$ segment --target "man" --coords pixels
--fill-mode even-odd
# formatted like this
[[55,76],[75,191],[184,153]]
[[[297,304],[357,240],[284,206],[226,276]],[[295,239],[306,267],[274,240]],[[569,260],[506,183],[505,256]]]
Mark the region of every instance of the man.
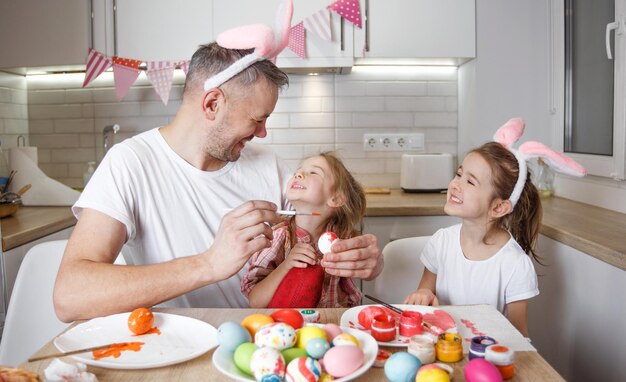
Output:
[[[251,52],[223,48],[214,43],[200,47],[192,58],[186,82],[181,106],[170,124],[140,134],[113,147],[103,160],[73,209],[79,220],[68,243],[55,285],[54,300],[57,316],[64,321],[91,318],[166,303],[171,306],[190,307],[248,307],[240,289],[241,272],[251,254],[270,246],[272,231],[268,225],[282,220],[275,212],[278,207],[285,208],[287,203],[283,193],[290,173],[271,151],[261,146],[247,143],[255,137],[264,138],[267,134],[265,124],[277,101],[279,90],[289,82],[287,76],[268,60],[259,60],[220,85],[205,86],[205,80],[223,72]],[[375,278],[382,271],[383,262],[373,234],[337,242],[322,263],[328,273],[340,276],[367,279]],[[125,244],[126,260],[136,266],[118,266],[113,263]]]

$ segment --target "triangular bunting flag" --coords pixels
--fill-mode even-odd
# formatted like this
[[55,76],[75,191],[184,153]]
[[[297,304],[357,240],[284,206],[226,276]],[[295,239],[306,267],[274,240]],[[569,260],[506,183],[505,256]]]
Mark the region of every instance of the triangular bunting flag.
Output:
[[335,12],[344,18],[351,22],[359,28],[363,27],[362,26],[362,21],[360,9],[359,0],[338,0],[327,7],[329,9]]
[[303,20],[304,28],[309,32],[311,32],[319,36],[323,39],[327,41],[331,41],[330,11],[327,9],[322,9],[307,18]]
[[188,60],[184,61],[180,61],[176,63],[180,68],[184,73],[186,77],[188,72],[190,61]]
[[93,49],[89,48],[86,65],[85,78],[82,87],[86,86],[103,72],[111,66],[111,59],[107,57],[101,53]]
[[171,88],[174,71],[176,64],[169,61],[153,61],[151,62],[147,62],[147,69],[146,74],[148,79],[153,86],[155,91],[159,96],[164,104],[167,105]]
[[136,80],[140,73],[139,66],[142,61],[119,57],[113,57],[113,65],[114,81],[116,89],[117,100],[121,101],[124,97],[126,93]]
[[304,26],[302,21],[296,25],[292,27],[289,32],[289,36],[288,47],[301,58],[306,58],[305,37],[305,31]]

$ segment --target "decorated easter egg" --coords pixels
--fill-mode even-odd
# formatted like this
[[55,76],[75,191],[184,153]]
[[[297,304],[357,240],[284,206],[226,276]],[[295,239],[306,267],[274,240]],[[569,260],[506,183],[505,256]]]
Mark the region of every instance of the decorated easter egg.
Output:
[[321,376],[322,368],[318,361],[309,357],[300,357],[293,360],[288,364],[285,379],[288,382],[317,382]]
[[502,376],[498,369],[492,363],[481,358],[474,358],[466,364],[463,370],[464,375],[467,382],[502,382],[503,380]]
[[256,331],[255,338],[255,344],[259,347],[271,347],[280,350],[292,347],[295,343],[296,339],[296,334],[294,329],[288,324],[281,322],[275,322],[263,326]]
[[306,347],[306,352],[311,358],[318,359],[322,358],[328,349],[330,349],[330,345],[326,339],[320,338],[312,338],[307,342]]
[[318,382],[330,382],[334,381],[334,378],[332,376],[325,372],[322,372],[322,373]]
[[304,318],[301,313],[297,310],[293,309],[278,309],[269,315],[277,322],[283,322],[288,324],[295,329],[298,329],[302,327],[304,323]]
[[363,352],[358,346],[334,346],[326,352],[323,358],[323,364],[326,372],[334,377],[339,378],[349,375],[361,367],[365,357]]
[[217,338],[219,343],[222,348],[230,352],[234,352],[238,346],[245,342],[253,342],[249,333],[243,326],[238,323],[232,321],[228,321],[223,323],[219,326],[218,331]]
[[252,338],[255,338],[256,331],[261,327],[267,324],[274,322],[274,319],[268,315],[258,313],[247,316],[242,320],[241,325],[248,330]]
[[284,377],[286,369],[285,361],[280,351],[274,348],[268,347],[260,347],[253,354],[250,361],[250,368],[254,377],[258,381],[268,381],[275,380],[280,381]]
[[327,340],[326,333],[323,328],[316,326],[306,326],[297,330],[297,338],[295,346],[306,350],[306,344],[310,339],[315,338],[322,338]]
[[338,325],[331,323],[329,323],[323,326],[325,333],[326,331],[327,339],[331,342],[335,337],[343,332],[343,331]]
[[390,382],[410,382],[415,381],[418,370],[422,365],[418,358],[406,352],[396,352],[388,359],[384,366],[385,375]]
[[360,347],[360,345],[358,341],[352,334],[345,332],[343,332],[334,337],[332,341],[333,346],[347,346],[345,345],[351,346],[355,346]]
[[285,363],[288,365],[293,359],[301,357],[307,357],[307,353],[305,349],[300,348],[296,347],[292,347],[292,348],[285,349],[281,351],[282,354],[285,359]]
[[257,350],[257,346],[251,342],[247,342],[242,344],[237,347],[234,353],[233,358],[235,364],[240,370],[249,375],[253,375],[250,367],[250,363],[253,353]]
[[448,372],[435,364],[423,365],[419,370],[416,377],[415,382],[450,382],[450,376]]
[[330,253],[331,251],[331,247],[334,241],[338,239],[337,235],[332,232],[329,231],[325,232],[321,235],[320,236],[318,240],[318,248],[322,254]]
[[371,325],[373,320],[375,316],[379,315],[383,315],[387,313],[380,307],[378,306],[369,306],[360,310],[357,317],[359,324],[363,327],[367,329],[371,329]]

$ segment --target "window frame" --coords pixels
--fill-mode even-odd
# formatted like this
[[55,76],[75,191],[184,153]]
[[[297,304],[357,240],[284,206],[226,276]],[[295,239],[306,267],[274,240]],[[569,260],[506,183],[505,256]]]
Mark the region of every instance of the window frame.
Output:
[[[619,181],[626,179],[626,18],[626,0],[615,0],[615,20],[619,21],[619,28],[613,31],[614,43],[611,47],[614,61],[614,96],[613,133],[613,156],[587,154],[569,153],[566,154],[586,167],[588,174],[610,178]],[[550,113],[552,117],[552,141],[555,149],[564,151],[565,121],[565,17],[564,11],[565,0],[550,0],[548,16],[550,38],[548,49],[550,76]]]

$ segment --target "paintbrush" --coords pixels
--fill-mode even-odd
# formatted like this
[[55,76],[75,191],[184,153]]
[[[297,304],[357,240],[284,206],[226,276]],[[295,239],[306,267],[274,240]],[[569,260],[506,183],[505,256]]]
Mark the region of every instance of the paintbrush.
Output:
[[115,344],[111,343],[110,344],[80,349],[75,350],[66,352],[59,352],[41,356],[33,357],[29,358],[27,362],[33,362],[51,358],[63,357],[83,353],[90,352],[110,347]]
[[[281,215],[293,216],[297,215],[312,216],[321,216],[320,213],[316,212],[298,212],[294,210],[278,210],[274,213]],[[233,210],[234,209],[225,209],[223,213],[227,213]]]

